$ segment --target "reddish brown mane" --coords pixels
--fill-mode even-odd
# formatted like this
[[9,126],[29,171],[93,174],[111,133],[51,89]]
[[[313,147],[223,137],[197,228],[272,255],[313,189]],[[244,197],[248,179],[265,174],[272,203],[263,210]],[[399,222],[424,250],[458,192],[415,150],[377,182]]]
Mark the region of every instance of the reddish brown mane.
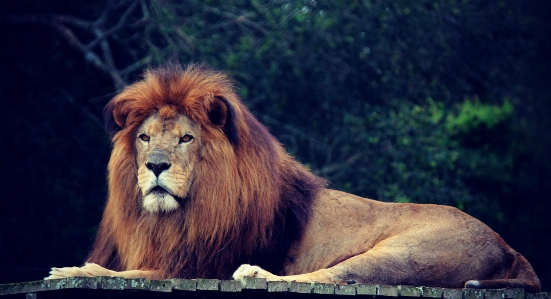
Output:
[[[284,255],[291,241],[297,238],[307,218],[310,200],[326,185],[324,180],[315,176],[288,155],[274,137],[254,118],[237,97],[229,80],[225,75],[193,66],[183,70],[176,64],[145,72],[144,80],[129,86],[106,106],[106,121],[113,130],[113,150],[108,167],[109,197],[94,247],[87,260],[115,270],[142,269],[161,269],[165,277],[194,278],[228,278],[241,263],[255,263],[278,273],[283,263]],[[142,211],[141,200],[137,185],[134,142],[137,128],[149,116],[162,109],[167,114],[176,112],[184,114],[201,126],[203,144],[201,161],[197,167],[189,198],[184,199],[181,210],[170,213],[146,213]]]

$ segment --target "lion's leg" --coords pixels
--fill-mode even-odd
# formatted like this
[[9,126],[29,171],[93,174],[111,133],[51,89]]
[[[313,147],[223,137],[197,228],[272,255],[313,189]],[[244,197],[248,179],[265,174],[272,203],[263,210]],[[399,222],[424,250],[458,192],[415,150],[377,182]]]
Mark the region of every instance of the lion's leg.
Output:
[[286,281],[309,282],[314,282],[333,283],[335,282],[331,279],[333,276],[328,269],[323,269],[313,272],[305,274],[298,275],[294,275],[282,276],[275,275],[259,267],[246,264],[244,264],[237,269],[232,276],[235,280],[243,281],[244,277],[249,277],[264,278],[270,281]]
[[50,275],[44,279],[56,279],[70,277],[83,277],[106,276],[116,277],[133,278],[161,279],[159,271],[149,270],[140,270],[118,271],[109,270],[94,263],[86,263],[85,266],[79,267],[74,267],[54,268],[50,271]]
[[234,279],[243,281],[243,277],[252,277],[265,278],[270,281],[281,280],[286,281],[309,282],[332,283],[342,284],[349,283],[369,283],[398,284],[410,281],[415,280],[415,274],[410,272],[412,268],[409,259],[403,250],[381,246],[373,248],[365,253],[354,256],[332,267],[298,275],[278,276],[264,270],[257,266],[245,265],[240,266],[237,271],[232,275]]
[[255,266],[243,265],[234,273],[234,279],[241,280],[245,277],[258,277],[270,280],[278,280],[304,282],[314,282],[343,284],[348,283],[358,283],[400,285],[420,285],[427,284],[447,287],[462,288],[467,280],[475,279],[481,275],[474,262],[483,263],[487,260],[481,257],[466,259],[447,247],[442,249],[432,246],[432,251],[422,244],[416,243],[407,244],[401,241],[401,237],[395,240],[387,239],[368,251],[345,260],[331,267],[303,274],[284,276],[277,276]]
[[243,281],[245,277],[249,277],[264,278],[269,281],[289,281],[304,282],[335,283],[342,284],[350,282],[355,283],[358,282],[347,278],[346,280],[346,272],[342,272],[338,267],[333,267],[326,269],[321,269],[313,272],[302,274],[281,276],[275,275],[259,267],[246,264],[243,264],[236,270],[232,276],[235,280]]
[[266,280],[271,281],[286,281],[309,282],[337,283],[334,279],[335,275],[328,269],[322,269],[317,271],[304,274],[295,275],[279,276],[271,273],[257,266],[253,266],[245,264],[240,266],[234,274],[232,275],[233,279],[241,281],[246,277],[266,278]]

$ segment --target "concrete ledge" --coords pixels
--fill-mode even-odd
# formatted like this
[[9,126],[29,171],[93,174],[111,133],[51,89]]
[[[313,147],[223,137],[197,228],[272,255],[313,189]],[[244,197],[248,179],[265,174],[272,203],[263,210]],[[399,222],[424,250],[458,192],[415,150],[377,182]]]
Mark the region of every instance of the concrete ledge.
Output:
[[522,289],[453,289],[417,286],[399,286],[356,284],[344,285],[274,281],[267,282],[265,279],[249,278],[242,282],[230,280],[200,279],[184,280],[180,279],[164,280],[129,279],[114,277],[104,277],[82,278],[75,277],[52,280],[36,281],[6,284],[0,284],[0,295],[24,298],[78,298],[83,297],[106,298],[132,298],[139,294],[148,298],[164,297],[166,293],[178,293],[177,297],[196,298],[212,297],[217,298],[224,298],[231,294],[235,298],[248,298],[252,296],[256,297],[279,298],[288,297],[295,293],[301,297],[354,296],[366,296],[383,298],[398,297],[407,297],[451,299],[551,299],[550,293],[527,293]]

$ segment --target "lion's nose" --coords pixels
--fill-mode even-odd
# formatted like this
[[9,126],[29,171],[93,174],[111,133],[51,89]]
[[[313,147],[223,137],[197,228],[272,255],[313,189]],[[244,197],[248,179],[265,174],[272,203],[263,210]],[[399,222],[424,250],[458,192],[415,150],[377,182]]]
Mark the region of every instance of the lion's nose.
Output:
[[169,163],[161,162],[159,163],[150,162],[146,163],[147,168],[151,170],[157,177],[164,171],[168,169],[170,166],[170,164]]

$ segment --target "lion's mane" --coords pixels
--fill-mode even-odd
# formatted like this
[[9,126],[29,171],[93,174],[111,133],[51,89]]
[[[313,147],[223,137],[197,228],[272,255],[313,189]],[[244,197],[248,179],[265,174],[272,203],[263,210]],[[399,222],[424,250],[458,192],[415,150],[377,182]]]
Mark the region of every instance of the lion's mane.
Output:
[[[191,65],[184,70],[178,64],[172,64],[146,71],[143,80],[127,87],[105,107],[106,126],[112,134],[113,149],[108,166],[108,200],[95,242],[87,261],[115,270],[145,269],[161,271],[160,278],[228,278],[241,263],[252,263],[274,272],[280,272],[289,244],[298,237],[308,218],[310,201],[326,183],[288,155],[267,129],[254,118],[235,93],[231,82],[224,74]],[[169,114],[182,113],[200,125],[202,134],[201,158],[197,165],[188,198],[182,199],[182,208],[170,213],[150,213],[143,210],[137,180],[136,152],[134,146],[137,129],[146,118],[156,112]]]

